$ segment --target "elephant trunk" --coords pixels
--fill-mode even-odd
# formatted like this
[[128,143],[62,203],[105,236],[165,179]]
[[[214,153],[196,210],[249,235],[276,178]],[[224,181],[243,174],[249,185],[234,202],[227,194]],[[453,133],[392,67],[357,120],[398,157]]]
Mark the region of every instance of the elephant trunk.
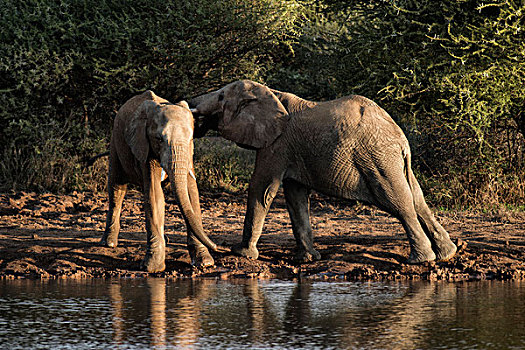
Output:
[[189,228],[195,235],[198,240],[208,248],[215,252],[219,251],[217,245],[209,239],[209,238],[204,232],[200,218],[196,214],[193,209],[189,195],[188,186],[189,161],[188,157],[190,153],[187,146],[176,146],[172,148],[172,157],[168,167],[168,173],[171,182],[174,188],[174,195],[178,202],[180,210]]
[[193,111],[199,104],[203,102],[205,95],[201,95],[196,97],[195,97],[188,101],[188,106],[189,104],[190,109],[193,113]]
[[192,99],[188,102],[190,109],[195,119],[194,132],[194,138],[199,138],[205,136],[208,130],[213,130],[218,131],[218,126],[219,118],[218,114],[209,113],[210,110],[215,110],[218,106],[212,106],[206,105],[205,100],[208,94],[204,95],[198,96]]

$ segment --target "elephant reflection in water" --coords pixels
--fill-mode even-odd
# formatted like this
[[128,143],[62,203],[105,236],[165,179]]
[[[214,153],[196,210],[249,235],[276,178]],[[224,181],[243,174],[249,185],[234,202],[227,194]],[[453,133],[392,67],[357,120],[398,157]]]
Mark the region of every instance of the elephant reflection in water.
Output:
[[204,280],[196,283],[192,282],[187,284],[187,289],[181,292],[187,294],[178,300],[175,307],[170,310],[169,316],[173,323],[169,325],[169,330],[173,329],[175,333],[172,340],[179,348],[192,348],[198,341],[201,328],[200,318],[203,308],[203,302],[210,298],[213,293],[214,281],[208,280]]
[[165,347],[166,345],[166,280],[159,278],[151,279],[152,278],[146,280],[149,293],[151,328],[151,345],[156,348],[159,347]]
[[[407,290],[399,297],[394,299],[387,303],[382,303],[374,308],[367,307],[365,311],[356,311],[347,312],[344,316],[345,323],[342,343],[351,347],[365,347],[372,346],[376,348],[396,348],[411,349],[428,347],[428,340],[417,330],[426,329],[433,329],[437,327],[433,323],[450,317],[454,318],[454,308],[432,307],[442,302],[456,299],[456,285],[449,283],[427,283],[419,281],[410,284]],[[400,288],[406,284],[399,284]]]
[[[166,279],[147,279],[147,285],[149,293],[148,306],[148,315],[151,322],[151,345],[155,347],[164,347],[166,344]],[[120,284],[114,283],[110,287],[109,294],[110,292],[111,302],[113,313],[113,320],[114,342],[117,344],[122,344],[125,337],[125,317],[124,300]]]
[[[305,339],[296,335],[305,330],[304,336],[308,336],[312,329],[326,330],[319,332],[327,334],[339,333],[343,334],[335,340],[341,347],[355,348],[427,348],[426,340],[416,330],[434,328],[432,324],[437,319],[443,320],[453,316],[453,308],[432,308],[433,312],[429,312],[429,306],[436,305],[443,301],[456,299],[456,286],[452,284],[443,284],[418,282],[409,285],[408,289],[398,297],[385,301],[383,293],[375,295],[374,291],[368,296],[375,299],[367,303],[366,286],[361,286],[366,295],[362,298],[346,300],[343,304],[334,299],[331,305],[316,289],[312,282],[297,283],[286,306],[283,327],[284,331],[294,336],[289,338]],[[329,291],[331,296],[338,295],[333,291]],[[370,306],[378,302],[377,298],[382,298],[376,306]],[[398,286],[405,287],[405,283]]]
[[297,329],[301,329],[302,326],[309,326],[311,323],[311,315],[310,296],[312,284],[307,282],[305,283],[297,283],[287,305],[286,310],[284,324],[285,330],[292,332]]
[[[457,291],[456,286],[452,284],[425,283],[421,282],[410,284],[406,291],[396,298],[385,302],[383,294],[375,296],[382,298],[376,308],[362,298],[353,299],[347,304],[338,303],[337,299],[333,299],[333,305],[326,305],[327,301],[320,295],[313,282],[303,281],[295,285],[286,303],[282,320],[275,318],[271,319],[266,316],[277,327],[282,327],[286,347],[295,346],[304,347],[304,339],[309,337],[313,329],[324,330],[319,333],[325,333],[333,346],[366,348],[373,345],[374,348],[424,348],[428,345],[423,337],[416,330],[421,329],[436,328],[432,324],[437,319],[441,320],[453,317],[454,308],[432,308],[433,312],[429,312],[429,306],[438,304],[444,301],[455,300]],[[251,285],[253,299],[248,302],[266,305],[267,309],[261,313],[266,313],[274,306],[271,302],[271,296],[264,293],[259,286],[258,281]],[[260,328],[268,330],[268,322],[259,322]],[[259,312],[252,316],[252,320],[260,319]],[[342,333],[341,337],[334,338],[329,334]],[[273,333],[266,331],[266,337]],[[375,297],[373,290],[369,296]],[[331,296],[335,295],[334,291],[330,291]],[[407,285],[399,284],[401,288]],[[258,340],[264,336],[259,335]]]
[[113,336],[113,340],[116,345],[121,345],[125,339],[124,324],[124,302],[121,291],[121,285],[118,283],[111,283],[109,287],[109,294],[111,302],[112,318]]
[[[394,345],[404,348],[425,347],[425,339],[416,330],[435,327],[435,319],[447,319],[454,308],[428,308],[438,303],[457,299],[455,284],[423,283],[399,284],[400,293],[390,291],[386,294],[374,288],[368,292],[366,284],[360,286],[360,294],[326,299],[324,293],[337,296],[334,290],[319,290],[313,282],[305,281],[284,288],[274,289],[263,289],[264,282],[256,280],[241,281],[242,288],[222,288],[221,282],[209,280],[179,282],[175,285],[169,285],[165,279],[147,278],[145,294],[143,288],[128,287],[113,283],[109,289],[113,312],[114,344],[122,344],[131,333],[137,331],[128,329],[149,320],[148,336],[152,346],[191,348],[202,342],[201,336],[225,334],[232,337],[246,334],[248,341],[261,344],[283,341],[287,347],[294,345],[300,347],[313,329],[326,333],[326,339],[315,338],[314,342],[335,342],[346,347],[366,347],[372,344],[376,347],[390,348]],[[385,295],[396,296],[385,300]],[[136,306],[130,308],[129,300]]]
[[272,305],[269,301],[264,292],[260,287],[260,281],[252,279],[244,282],[243,295],[247,297],[247,306],[246,304],[248,338],[254,342],[260,342],[264,340],[265,335],[274,333],[274,329],[278,327],[278,323],[277,315],[273,311]]
[[[194,281],[180,282],[185,288],[168,288],[166,279],[160,278],[147,278],[146,283],[147,297],[145,301],[143,290],[134,288],[129,289],[123,288],[121,284],[112,284],[109,288],[113,318],[114,344],[122,344],[126,338],[128,318],[137,319],[133,324],[141,324],[146,320],[150,320],[149,329],[149,334],[151,346],[157,348],[173,347],[192,348],[198,340],[201,327],[199,318],[202,311],[202,303],[211,297],[215,282],[211,280],[205,280],[195,283]],[[124,300],[131,300],[139,305],[131,310],[131,314],[126,313],[130,305],[125,306]],[[145,315],[142,308],[147,305]],[[173,291],[177,293],[174,296]]]
[[[446,319],[453,309],[435,308],[433,312],[429,312],[429,305],[435,305],[442,300],[455,300],[456,286],[452,284],[425,283],[421,282],[410,284],[407,290],[400,297],[387,301],[382,298],[377,307],[372,307],[365,300],[360,298],[346,306],[339,304],[330,306],[335,308],[336,312],[328,312],[324,310],[319,314],[312,311],[316,308],[312,299],[316,292],[312,282],[304,282],[296,285],[287,305],[284,323],[285,330],[295,334],[302,329],[310,329],[314,328],[327,329],[326,333],[330,334],[337,328],[341,329],[342,336],[339,340],[341,346],[363,348],[371,347],[378,348],[424,348],[428,345],[416,330],[430,328],[436,319]],[[400,283],[400,287],[406,286]]]
[[[176,287],[169,285],[165,279],[159,278],[147,278],[146,283],[146,294],[143,288],[138,288],[117,283],[111,284],[108,290],[111,300],[113,323],[113,339],[115,344],[123,344],[131,332],[130,325],[140,325],[149,319],[149,326],[147,330],[151,345],[155,347],[169,347],[192,348],[198,341],[203,332],[208,332],[208,321],[223,327],[233,326],[227,332],[231,334],[248,332],[248,340],[256,342],[263,340],[264,334],[270,334],[279,327],[279,323],[271,305],[266,297],[257,280],[242,281],[242,288],[240,292],[245,298],[247,304],[228,304],[229,308],[205,306],[211,300],[222,300],[220,284],[212,280],[188,281],[176,282]],[[202,312],[207,312],[206,324],[203,324]]]

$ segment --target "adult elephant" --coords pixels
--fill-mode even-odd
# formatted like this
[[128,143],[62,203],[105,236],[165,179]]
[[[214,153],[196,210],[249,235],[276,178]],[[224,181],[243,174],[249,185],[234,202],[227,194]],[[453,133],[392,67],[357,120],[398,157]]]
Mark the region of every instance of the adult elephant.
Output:
[[159,272],[165,269],[164,211],[165,205],[164,195],[161,185],[162,169],[165,169],[187,226],[187,245],[194,265],[213,265],[214,261],[207,248],[217,252],[218,248],[203,231],[198,191],[193,168],[193,132],[194,122],[193,117],[185,101],[173,104],[157,96],[151,91],[147,91],[128,100],[117,112],[111,137],[108,182],[109,205],[105,231],[101,240],[102,244],[109,247],[117,246],[120,227],[120,217],[122,204],[128,183],[136,184],[142,189],[144,196],[144,209],[146,218],[147,246],[146,256],[142,262],[142,267],[149,272]]
[[456,248],[448,234],[436,220],[427,205],[410,165],[411,159],[408,141],[401,130],[386,112],[372,101],[362,96],[353,95],[326,102],[310,102],[289,93],[280,92],[251,81],[244,80],[232,83],[220,89],[192,99],[189,104],[193,112],[205,117],[205,124],[211,125],[215,124],[222,136],[242,146],[257,149],[255,169],[249,185],[247,210],[245,218],[242,243],[232,248],[236,254],[256,259],[258,255],[257,244],[268,209],[281,183],[283,188],[297,246],[296,259],[305,262],[320,258],[320,254],[313,248],[313,236],[309,216],[309,190],[313,189],[328,195],[370,203],[390,213],[399,219],[407,232],[410,248],[409,264],[435,260],[447,260],[455,254]]

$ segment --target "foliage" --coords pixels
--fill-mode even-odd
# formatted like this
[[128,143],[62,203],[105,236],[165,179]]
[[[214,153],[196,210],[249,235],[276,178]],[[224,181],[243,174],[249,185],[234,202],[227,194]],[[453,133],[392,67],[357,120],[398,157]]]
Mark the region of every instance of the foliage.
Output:
[[274,51],[289,50],[293,41],[299,34],[297,23],[305,9],[296,1],[204,0],[184,1],[136,0],[132,1],[114,0],[36,0],[22,1],[7,0],[0,3],[0,21],[3,27],[0,36],[0,147],[4,161],[0,171],[1,189],[39,189],[64,191],[89,187],[92,171],[83,169],[81,159],[106,150],[114,112],[130,97],[146,89],[152,89],[159,95],[174,101],[206,88],[212,88],[239,78],[257,79],[272,64]]
[[254,169],[255,157],[255,152],[238,147],[234,143],[218,137],[206,137],[195,140],[194,163],[198,185],[200,189],[216,191],[237,192],[247,190],[251,175]]
[[[424,180],[425,191],[433,194],[430,199],[440,205],[484,205],[487,198],[497,198],[501,201],[524,201],[523,195],[513,195],[505,191],[496,193],[495,181],[509,182],[513,187],[522,188],[524,133],[525,60],[524,29],[525,2],[517,0],[500,0],[488,3],[474,0],[449,0],[438,2],[426,0],[351,1],[327,0],[318,3],[320,16],[310,23],[295,50],[296,56],[268,80],[279,88],[303,93],[307,97],[322,99],[331,98],[353,93],[361,94],[376,100],[405,128],[412,146],[414,162]],[[443,192],[435,193],[439,187]]]
[[[364,95],[379,102],[404,128],[412,145],[413,163],[428,199],[440,207],[509,205],[519,207],[524,201],[524,161],[523,157],[525,125],[525,47],[523,38],[525,6],[522,0],[446,0],[438,2],[427,0],[285,0],[166,1],[82,0],[31,0],[22,2],[7,0],[0,3],[0,20],[3,26],[0,36],[0,143],[3,160],[0,166],[0,190],[21,189],[41,189],[57,191],[104,188],[105,163],[100,162],[95,169],[84,169],[81,159],[106,150],[114,111],[132,95],[147,89],[173,101],[205,92],[240,78],[249,78],[309,99],[326,100],[353,93]],[[205,187],[233,191],[245,189],[250,168],[248,153],[235,153],[232,147],[203,141],[197,148],[196,161],[200,183]]]

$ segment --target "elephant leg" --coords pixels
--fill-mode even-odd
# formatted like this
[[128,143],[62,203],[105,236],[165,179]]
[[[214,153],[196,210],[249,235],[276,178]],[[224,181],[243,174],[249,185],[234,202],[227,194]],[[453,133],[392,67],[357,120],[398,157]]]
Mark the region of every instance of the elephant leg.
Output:
[[418,217],[420,223],[431,242],[432,248],[436,255],[436,260],[440,261],[444,261],[448,260],[454,256],[457,250],[456,245],[451,240],[447,231],[440,225],[424,200],[423,194],[419,185],[413,174],[410,174],[411,178],[412,191],[414,199],[415,207]]
[[407,263],[412,264],[416,264],[428,261],[432,261],[436,259],[436,256],[431,247],[431,243],[424,231],[417,218],[417,214],[415,213],[415,209],[412,208],[411,210],[399,213],[398,216],[407,234],[410,246],[410,254],[407,260]]
[[309,191],[306,187],[294,180],[290,179],[284,179],[283,185],[287,208],[291,219],[293,232],[297,245],[297,252],[295,258],[296,261],[304,263],[320,259],[321,255],[313,247],[313,231],[310,222],[310,210]]
[[116,247],[118,244],[118,237],[120,229],[120,219],[122,206],[123,202],[127,189],[127,185],[115,185],[110,186],[109,193],[109,206],[106,219],[106,226],[105,231],[100,241],[101,245],[108,247]]
[[258,150],[255,169],[249,184],[247,209],[244,222],[242,243],[232,247],[232,252],[239,255],[253,259],[257,259],[259,254],[256,246],[262,232],[264,221],[273,200],[279,188],[284,170],[284,166],[280,163],[284,163],[284,159],[279,159],[276,155],[271,152],[266,152]]
[[144,208],[146,219],[147,245],[146,255],[140,266],[148,272],[160,272],[165,270],[165,244],[164,231],[165,205],[164,194],[161,185],[161,171],[160,167],[153,165],[151,161],[148,169],[146,170],[144,188]]
[[410,254],[406,263],[415,264],[435,260],[436,256],[432,248],[431,243],[424,231],[418,219],[411,190],[409,184],[403,174],[402,169],[399,173],[393,172],[387,170],[385,176],[379,178],[376,184],[379,184],[379,188],[377,186],[369,186],[374,189],[374,193],[377,202],[374,204],[392,214],[400,220],[407,234],[410,246]]
[[108,210],[106,220],[106,225],[104,233],[101,239],[100,244],[107,247],[116,247],[118,243],[118,237],[120,229],[120,219],[122,206],[125,195],[127,191],[127,185],[117,183],[117,173],[119,170],[119,164],[115,164],[116,160],[113,155],[110,160],[110,168],[108,178]]
[[[190,256],[191,257],[192,265],[199,267],[214,266],[214,260],[208,250],[197,238],[190,228],[188,224],[186,224],[187,228],[187,245]],[[199,221],[202,221],[202,219],[198,188],[195,178],[188,174],[188,191],[193,210]]]

